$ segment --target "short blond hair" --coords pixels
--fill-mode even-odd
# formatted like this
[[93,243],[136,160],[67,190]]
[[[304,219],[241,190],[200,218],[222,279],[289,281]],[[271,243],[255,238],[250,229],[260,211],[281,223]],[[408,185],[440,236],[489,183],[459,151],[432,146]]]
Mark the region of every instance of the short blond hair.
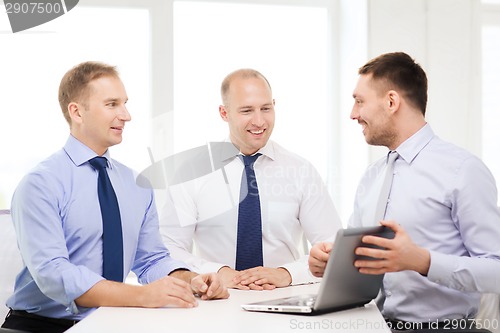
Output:
[[67,72],[63,77],[60,83],[58,97],[60,106],[63,114],[67,122],[71,127],[71,119],[68,112],[68,105],[73,102],[78,102],[86,106],[87,99],[89,94],[89,83],[102,77],[109,76],[118,78],[119,74],[115,66],[111,66],[100,62],[89,61],[78,64]]

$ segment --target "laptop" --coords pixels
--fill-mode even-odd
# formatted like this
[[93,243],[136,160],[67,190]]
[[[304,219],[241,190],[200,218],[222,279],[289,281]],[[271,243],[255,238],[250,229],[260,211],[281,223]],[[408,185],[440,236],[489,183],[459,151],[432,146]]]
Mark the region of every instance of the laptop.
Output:
[[392,230],[383,226],[367,227],[340,229],[337,233],[331,255],[327,263],[317,295],[302,295],[240,305],[247,311],[274,312],[313,315],[363,306],[376,297],[382,285],[383,275],[369,275],[360,273],[354,265],[355,260],[359,259],[378,260],[373,258],[359,256],[354,253],[355,249],[360,246],[373,248],[375,246],[362,243],[361,238],[365,235],[373,235],[386,238],[395,238]]

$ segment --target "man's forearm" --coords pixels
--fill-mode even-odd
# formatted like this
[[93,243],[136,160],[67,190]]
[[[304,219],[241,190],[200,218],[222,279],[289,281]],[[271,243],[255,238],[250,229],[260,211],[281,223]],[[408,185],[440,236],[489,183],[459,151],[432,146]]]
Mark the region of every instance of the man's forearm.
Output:
[[117,282],[105,280],[101,280],[90,289],[75,300],[75,301],[78,306],[87,307],[112,306],[142,306],[141,295],[141,290],[142,286],[138,286]]
[[198,275],[198,274],[188,270],[182,269],[177,269],[179,270],[175,270],[168,275],[182,280],[189,284],[190,284],[192,279]]

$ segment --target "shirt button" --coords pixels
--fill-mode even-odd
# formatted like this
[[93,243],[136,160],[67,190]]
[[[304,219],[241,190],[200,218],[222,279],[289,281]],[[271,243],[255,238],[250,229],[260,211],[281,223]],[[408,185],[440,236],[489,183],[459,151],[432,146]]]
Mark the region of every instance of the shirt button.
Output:
[[386,291],[386,296],[388,297],[392,295],[392,292],[387,290]]

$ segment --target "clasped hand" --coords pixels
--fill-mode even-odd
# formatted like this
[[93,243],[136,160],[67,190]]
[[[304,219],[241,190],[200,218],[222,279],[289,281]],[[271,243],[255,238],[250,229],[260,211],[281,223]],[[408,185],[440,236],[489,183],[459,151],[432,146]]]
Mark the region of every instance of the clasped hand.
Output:
[[285,287],[290,285],[292,280],[289,272],[283,268],[272,268],[260,266],[241,271],[235,270],[226,266],[220,269],[218,273],[226,286],[230,288],[245,290],[271,290],[280,287]]

